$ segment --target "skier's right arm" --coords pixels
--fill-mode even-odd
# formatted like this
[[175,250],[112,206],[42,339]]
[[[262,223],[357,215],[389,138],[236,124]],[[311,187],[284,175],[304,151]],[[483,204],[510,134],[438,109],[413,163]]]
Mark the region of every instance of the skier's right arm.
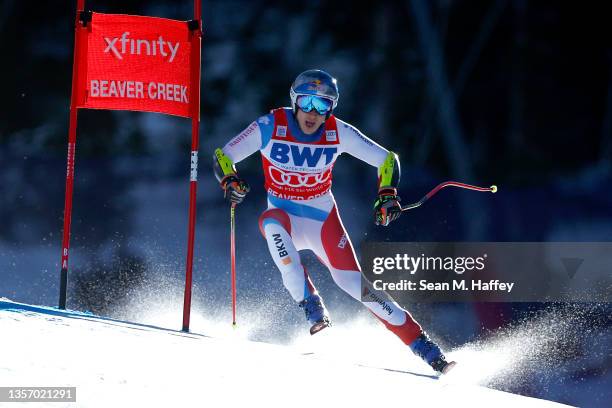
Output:
[[252,123],[238,135],[233,138],[222,148],[217,148],[213,157],[213,168],[215,176],[224,192],[225,197],[235,204],[241,203],[250,189],[248,183],[239,176],[236,170],[235,163],[239,162],[260,149],[262,142],[262,131],[267,129],[261,129],[259,123],[262,123],[262,117],[257,121]]
[[248,183],[239,177],[232,161],[228,156],[223,153],[222,149],[216,148],[213,163],[214,173],[221,187],[224,191],[224,197],[234,204],[240,204],[250,190]]

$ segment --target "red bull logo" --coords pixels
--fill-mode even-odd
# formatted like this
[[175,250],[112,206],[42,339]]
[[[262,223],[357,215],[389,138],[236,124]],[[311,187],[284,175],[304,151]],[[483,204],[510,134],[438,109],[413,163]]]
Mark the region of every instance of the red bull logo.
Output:
[[317,79],[316,79],[311,82],[308,88],[308,90],[319,90],[321,86],[322,82],[321,80]]

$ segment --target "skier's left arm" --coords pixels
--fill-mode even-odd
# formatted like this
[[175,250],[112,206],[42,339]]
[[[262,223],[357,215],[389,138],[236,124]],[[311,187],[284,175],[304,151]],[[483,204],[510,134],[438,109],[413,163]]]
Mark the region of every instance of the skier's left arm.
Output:
[[391,222],[397,219],[401,214],[400,198],[397,193],[397,188],[400,182],[401,170],[398,155],[391,151],[389,151],[366,136],[356,128],[337,119],[339,135],[342,151],[347,153],[377,168],[378,170],[378,194],[374,204],[375,220],[376,225],[380,225],[387,226]]

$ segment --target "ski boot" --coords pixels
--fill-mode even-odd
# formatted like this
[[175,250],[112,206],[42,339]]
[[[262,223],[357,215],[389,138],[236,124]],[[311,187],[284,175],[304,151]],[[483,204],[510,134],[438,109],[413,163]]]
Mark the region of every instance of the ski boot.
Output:
[[457,363],[453,361],[447,362],[443,353],[437,344],[431,340],[425,332],[422,332],[409,346],[413,352],[424,360],[428,364],[439,374],[447,374]]
[[321,298],[316,294],[312,294],[299,303],[299,307],[303,308],[307,319],[312,325],[310,329],[310,334],[313,335],[325,328],[331,326],[331,322],[326,308]]

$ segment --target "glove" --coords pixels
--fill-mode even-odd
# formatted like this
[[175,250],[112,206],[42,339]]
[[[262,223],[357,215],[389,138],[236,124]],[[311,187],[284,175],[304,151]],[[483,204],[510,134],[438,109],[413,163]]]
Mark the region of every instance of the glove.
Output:
[[221,187],[224,191],[224,197],[234,204],[240,204],[244,199],[246,195],[250,190],[250,187],[247,182],[243,180],[234,174],[226,176],[222,179],[220,183]]
[[375,218],[375,224],[378,225],[388,226],[389,223],[399,218],[402,213],[401,206],[399,202],[401,200],[397,193],[397,189],[390,187],[379,190],[378,196],[374,204]]

